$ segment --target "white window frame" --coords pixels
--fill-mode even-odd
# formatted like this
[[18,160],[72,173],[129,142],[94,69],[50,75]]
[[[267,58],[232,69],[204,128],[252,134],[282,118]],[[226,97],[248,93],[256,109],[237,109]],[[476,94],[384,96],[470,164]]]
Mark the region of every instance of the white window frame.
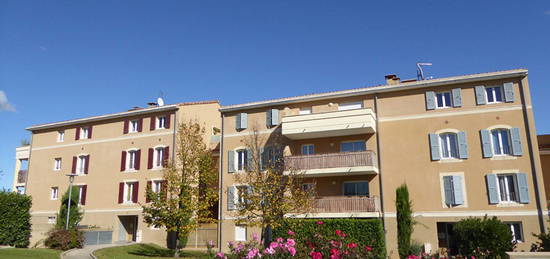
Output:
[[363,102],[361,101],[357,101],[355,102],[351,102],[339,103],[338,107],[338,111],[354,110],[358,109],[362,109],[363,107]]
[[[138,171],[135,169],[136,163],[137,153],[139,149],[130,149],[126,151],[126,160],[125,171],[130,171],[130,172],[134,171]],[[132,155],[134,156],[132,162]]]
[[[452,108],[452,95],[451,91],[444,91],[442,92],[436,92],[434,96],[435,99],[436,109],[443,109]],[[443,95],[442,102],[443,102],[441,108],[438,100],[438,95]],[[446,103],[446,101],[444,95],[447,94],[449,95],[449,102],[451,103]]]
[[[503,87],[498,85],[494,85],[496,86],[486,86],[484,90],[485,90],[485,95],[487,105],[488,104],[503,103],[504,101],[504,94]],[[499,101],[496,100],[496,90],[494,89],[499,89],[500,95],[501,100]],[[491,103],[489,100],[489,96],[488,89],[491,89],[491,95],[493,96],[493,100]]]
[[156,119],[156,129],[165,129],[166,127],[165,128],[165,123],[167,119],[167,116],[163,115],[161,116],[157,116]]
[[129,127],[128,132],[131,133],[136,133],[138,132],[139,124],[139,120],[135,119],[136,120],[130,120],[129,125]]
[[57,200],[58,198],[59,192],[59,188],[57,187],[51,187],[50,198],[50,200]]
[[[489,130],[490,134],[491,148],[493,152],[493,156],[510,156],[513,154],[512,153],[511,133],[509,128],[494,128]],[[503,142],[501,130],[505,130],[507,132],[508,142],[508,150],[509,154],[505,154],[504,151],[504,144]],[[499,149],[497,154],[497,150],[495,150],[495,146],[493,134],[493,131],[498,131],[498,143]]]
[[163,180],[151,180],[151,191],[155,193],[160,193],[160,192],[162,188],[162,184]]
[[245,202],[242,198],[241,194],[240,196],[240,191],[242,191],[238,188],[244,188],[247,193],[248,191],[248,185],[234,185],[235,189],[235,192],[233,196],[235,205],[239,205]]
[[[518,204],[519,202],[519,190],[518,186],[517,173],[497,173],[495,178],[496,178],[497,193],[499,201],[499,203],[510,204]],[[500,184],[500,177],[505,177],[505,183],[507,190],[507,200],[502,200],[501,192],[502,192]],[[510,187],[512,184],[513,186],[515,191],[514,195],[515,200],[516,201],[512,200],[512,196],[510,192],[509,193]],[[508,176],[512,176],[513,182],[511,183],[508,182]]]
[[60,130],[59,132],[58,130],[57,142],[64,142],[64,138],[65,132],[64,130]]
[[15,186],[17,187],[15,188],[17,193],[20,194],[25,194],[25,186],[23,185],[19,186]]
[[302,107],[304,108],[300,108],[299,111],[299,115],[304,115],[311,114],[312,112],[312,107]]
[[60,171],[62,167],[62,158],[54,158],[54,166],[53,170],[56,171]]
[[85,126],[87,127],[81,127],[80,130],[80,134],[79,138],[82,139],[89,139],[89,126]]
[[[238,148],[240,149],[236,149],[234,153],[235,155],[234,162],[236,171],[241,172],[246,171],[247,168],[248,158],[247,150],[243,148]],[[243,154],[242,159],[239,159],[239,153],[240,153],[243,152],[244,156]],[[242,163],[242,168],[239,168],[239,163]]]
[[[153,155],[154,153],[153,162],[153,169],[159,169],[164,168],[163,162],[164,156],[164,154],[166,146],[156,146],[155,148],[154,146],[154,150]],[[160,152],[160,156],[159,154]]]
[[81,154],[77,156],[76,174],[81,175],[85,175],[85,173],[86,163],[88,162],[86,158],[87,158],[87,154]]
[[[132,200],[133,196],[134,186],[138,181],[128,181],[124,182],[123,203],[124,204],[134,204],[134,202]],[[130,197],[129,198],[129,199],[126,198]],[[131,189],[130,187],[131,185]]]
[[[315,153],[315,145],[313,144],[302,144],[300,150],[301,155],[314,155]],[[304,147],[307,147],[308,153],[309,154],[304,154]],[[312,151],[311,152],[311,153],[308,152]]]
[[247,240],[247,227],[244,225],[235,225],[235,241],[242,242],[248,241]]
[[81,206],[82,206],[82,198],[83,190],[83,186],[85,186],[85,184],[78,184],[74,185],[78,188],[78,205]]
[[[514,241],[518,243],[523,243],[525,239],[525,237],[523,231],[523,227],[522,222],[518,222],[514,221],[515,222],[503,222],[509,227],[511,232],[512,232],[512,241]],[[515,224],[517,224],[519,228],[517,231],[519,231],[520,238],[521,238],[520,240],[516,239],[516,231],[513,226]]]
[[56,218],[57,220],[56,216],[48,216],[48,224],[56,224]]
[[[458,134],[454,132],[443,132],[438,134],[438,138],[440,149],[441,159],[459,159],[459,151]],[[452,157],[452,148],[449,136],[445,139],[445,143],[442,142],[442,135],[452,135],[450,134],[454,135],[455,139],[455,152],[456,157]],[[444,143],[447,148],[449,152],[448,157],[444,157]]]

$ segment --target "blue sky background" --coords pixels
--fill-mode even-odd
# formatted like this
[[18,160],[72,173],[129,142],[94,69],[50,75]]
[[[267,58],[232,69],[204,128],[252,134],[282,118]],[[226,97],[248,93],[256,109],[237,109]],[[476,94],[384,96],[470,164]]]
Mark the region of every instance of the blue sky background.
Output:
[[168,103],[213,99],[218,99],[225,105],[273,98],[382,84],[384,74],[396,73],[402,78],[413,78],[416,74],[415,62],[431,61],[435,65],[427,70],[430,76],[440,77],[518,68],[528,68],[538,133],[550,133],[550,89],[550,1],[380,1],[376,4],[369,1],[203,1],[0,1],[0,171],[0,187],[11,187],[15,150],[21,139],[30,137],[24,129],[29,125],[122,111],[156,99],[162,90]]

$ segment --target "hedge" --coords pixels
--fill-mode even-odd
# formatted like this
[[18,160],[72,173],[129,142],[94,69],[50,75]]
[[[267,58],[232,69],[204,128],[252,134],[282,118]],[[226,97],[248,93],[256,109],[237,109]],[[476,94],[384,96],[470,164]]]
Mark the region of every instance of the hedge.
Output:
[[[317,232],[327,238],[336,238],[335,230],[341,230],[347,235],[346,239],[362,246],[370,246],[377,255],[381,258],[385,258],[386,253],[384,232],[381,219],[297,219],[289,218],[283,220],[281,225],[273,230],[273,237],[276,238],[278,237],[289,238],[288,230],[292,230],[295,234],[294,235],[295,240],[299,243],[305,244],[306,240],[312,240]],[[317,224],[320,220],[323,224]]]
[[15,192],[0,191],[0,245],[7,245],[21,248],[28,247],[31,230],[31,222],[30,210],[32,203],[32,201],[30,196],[19,194]]

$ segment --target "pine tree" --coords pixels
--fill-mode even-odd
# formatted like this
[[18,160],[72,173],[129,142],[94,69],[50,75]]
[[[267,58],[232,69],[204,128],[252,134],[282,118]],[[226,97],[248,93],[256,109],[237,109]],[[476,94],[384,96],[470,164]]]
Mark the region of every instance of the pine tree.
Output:
[[410,251],[411,241],[411,236],[413,231],[413,227],[414,223],[412,217],[412,203],[409,199],[409,194],[408,189],[406,183],[396,189],[396,203],[397,219],[398,251],[401,258],[405,258],[409,255]]
[[[78,205],[79,194],[77,186],[73,186],[71,194],[71,202],[69,220],[69,229],[75,229],[78,225],[82,219],[82,213],[79,208]],[[61,205],[57,216],[56,225],[56,229],[64,229],[66,226],[67,212],[67,208],[69,197],[69,190],[67,190],[62,197],[61,201]]]

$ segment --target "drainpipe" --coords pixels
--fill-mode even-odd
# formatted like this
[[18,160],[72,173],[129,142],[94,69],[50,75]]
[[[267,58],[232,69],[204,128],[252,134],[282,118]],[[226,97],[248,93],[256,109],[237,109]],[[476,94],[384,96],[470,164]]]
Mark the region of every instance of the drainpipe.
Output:
[[526,104],[526,98],[522,82],[523,78],[519,82],[519,86],[522,105],[522,108],[525,126],[529,154],[531,165],[531,169],[534,187],[535,197],[537,207],[537,211],[540,230],[541,233],[545,233],[546,230],[544,226],[544,213],[542,209],[544,208],[542,202],[541,195],[539,187],[539,180],[537,176],[537,172],[536,159],[534,155],[533,146],[533,141],[531,137],[531,129],[529,125],[529,118],[527,109]]
[[218,247],[218,251],[221,252],[222,248],[222,221],[223,217],[222,210],[223,184],[223,172],[224,138],[224,115],[225,114],[221,113],[221,138],[220,143],[219,166],[219,175],[218,179],[219,181],[218,186],[219,190],[218,209],[218,243],[217,241]]
[[[30,173],[31,157],[32,151],[33,135],[34,135],[32,130],[31,133],[31,139],[29,145],[29,155],[27,161],[27,172],[25,177],[24,192],[25,195],[28,195],[28,182]],[[14,176],[17,177],[18,177],[18,175]]]
[[[381,159],[381,154],[380,131],[379,124],[378,101],[378,94],[374,94],[374,104],[376,119],[375,123],[376,125],[376,135],[375,133],[376,138],[377,160],[379,175],[380,203],[380,212],[383,226],[385,243],[387,244],[387,236],[387,230],[385,222],[384,197],[383,184],[383,173]],[[387,246],[386,244],[386,250]]]

